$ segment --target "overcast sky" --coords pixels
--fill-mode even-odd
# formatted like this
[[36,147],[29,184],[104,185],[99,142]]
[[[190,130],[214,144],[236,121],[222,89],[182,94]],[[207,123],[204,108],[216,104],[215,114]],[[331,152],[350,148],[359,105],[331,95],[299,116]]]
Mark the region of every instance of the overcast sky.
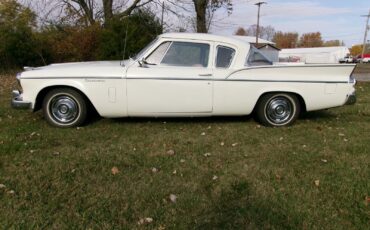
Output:
[[[337,39],[345,41],[346,46],[350,47],[354,44],[362,44],[365,28],[366,18],[359,16],[368,14],[370,7],[370,0],[230,0],[233,4],[233,9],[232,14],[228,16],[226,9],[221,9],[217,11],[213,25],[210,32],[215,34],[230,35],[234,34],[238,27],[242,27],[246,28],[256,23],[257,19],[257,8],[254,4],[260,1],[267,2],[261,8],[261,17],[260,24],[263,26],[271,26],[278,30],[285,32],[298,32],[299,34],[320,31],[324,40],[333,40]],[[173,15],[167,14],[164,19],[170,30],[180,27],[187,27],[188,30],[192,30],[188,25],[188,21],[183,18],[177,18]],[[187,8],[189,8],[188,12],[194,12],[192,0],[178,0]],[[20,0],[23,2],[35,3],[36,2],[51,2],[51,0]],[[160,15],[160,7],[153,9]],[[370,40],[370,32],[367,39]],[[178,9],[181,13],[184,10]],[[126,0],[129,2],[133,0]],[[167,0],[160,0],[165,2]]]
[[[276,29],[286,32],[289,31],[294,31],[300,34],[308,32],[313,32],[320,31],[324,40],[331,40],[336,39],[343,40],[348,47],[354,44],[362,43],[365,29],[366,18],[359,16],[368,14],[370,7],[370,0],[301,0],[263,0],[268,3],[261,7],[261,25],[265,26],[270,25]],[[257,17],[257,7],[253,4],[259,1],[249,0],[232,0],[234,8],[232,13],[228,18],[226,13],[221,10],[217,12],[217,18],[211,32],[217,34],[229,35],[234,33],[239,26],[246,27],[256,23]],[[367,39],[370,39],[370,34]]]

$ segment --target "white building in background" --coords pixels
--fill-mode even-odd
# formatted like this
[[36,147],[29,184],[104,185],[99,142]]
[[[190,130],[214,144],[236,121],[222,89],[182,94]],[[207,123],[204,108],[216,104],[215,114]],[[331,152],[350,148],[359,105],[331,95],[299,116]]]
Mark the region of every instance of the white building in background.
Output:
[[282,49],[279,54],[279,62],[301,62],[314,64],[317,63],[339,63],[339,60],[349,54],[350,52],[348,48],[344,46],[337,47],[329,47],[307,48],[284,49]]

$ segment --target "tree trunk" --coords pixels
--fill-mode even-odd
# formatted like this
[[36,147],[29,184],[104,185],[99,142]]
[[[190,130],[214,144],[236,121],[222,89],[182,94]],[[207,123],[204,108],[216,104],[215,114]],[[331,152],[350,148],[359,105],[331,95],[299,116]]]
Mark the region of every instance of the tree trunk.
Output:
[[91,2],[84,0],[71,0],[76,3],[80,6],[83,11],[86,18],[90,25],[94,24],[95,22],[93,10],[92,6],[92,2]]
[[113,8],[112,10],[113,4],[113,0],[101,0],[103,1],[103,5],[104,19],[105,23],[108,23],[113,17]]
[[143,1],[141,0],[133,0],[130,6],[128,6],[126,10],[116,15],[117,16],[120,18],[123,18],[128,16],[132,14],[132,12],[136,9],[144,6],[154,1],[155,0],[149,0],[141,2]]
[[207,28],[206,17],[206,12],[208,4],[208,0],[193,0],[195,8],[196,14],[196,23],[197,33],[206,33],[208,32]]

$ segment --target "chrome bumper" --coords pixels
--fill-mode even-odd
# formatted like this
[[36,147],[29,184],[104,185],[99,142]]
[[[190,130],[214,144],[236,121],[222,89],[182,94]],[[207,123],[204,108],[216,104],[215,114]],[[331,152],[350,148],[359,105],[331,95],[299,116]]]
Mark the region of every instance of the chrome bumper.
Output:
[[29,102],[23,101],[23,98],[21,93],[17,90],[13,90],[12,93],[12,97],[11,106],[16,109],[30,109],[32,104],[33,103]]
[[349,95],[348,95],[346,100],[345,105],[352,105],[356,103],[356,95],[357,94],[353,93]]

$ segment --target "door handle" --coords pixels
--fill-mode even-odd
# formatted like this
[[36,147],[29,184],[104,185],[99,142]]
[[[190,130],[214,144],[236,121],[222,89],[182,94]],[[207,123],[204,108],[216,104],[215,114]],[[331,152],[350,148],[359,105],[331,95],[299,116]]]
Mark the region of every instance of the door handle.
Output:
[[212,74],[208,73],[210,74],[199,74],[199,76],[205,76],[203,77],[208,76],[212,76]]

